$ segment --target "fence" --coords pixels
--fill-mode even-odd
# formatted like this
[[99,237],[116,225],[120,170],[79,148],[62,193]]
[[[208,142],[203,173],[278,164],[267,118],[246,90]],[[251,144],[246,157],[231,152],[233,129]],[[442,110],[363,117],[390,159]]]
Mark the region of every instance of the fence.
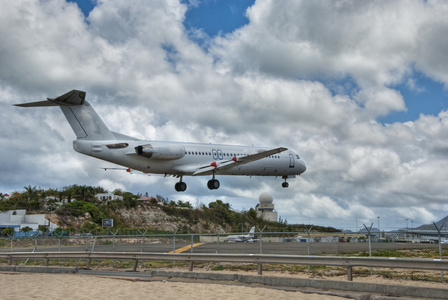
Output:
[[[143,232],[138,235],[120,235],[114,234],[96,236],[90,233],[81,235],[52,237],[39,236],[26,238],[6,238],[0,239],[0,252],[6,253],[25,252],[66,252],[81,251],[90,253],[105,252],[124,252],[159,253],[179,252],[201,254],[217,253],[222,254],[247,254],[321,256],[333,255],[356,256],[413,257],[439,259],[448,259],[448,244],[442,244],[444,236],[440,239],[434,236],[419,234],[412,232],[402,232],[373,235],[369,237],[363,234],[323,233],[271,233],[265,232],[257,233],[252,242],[245,243],[223,242],[227,234],[170,234],[148,235]],[[375,274],[379,275],[408,279],[418,279],[444,282],[443,272],[433,270],[421,272],[408,271],[399,269],[390,271],[376,267]],[[354,273],[365,276],[374,274],[373,269],[357,268]],[[309,273],[311,264],[307,264]]]
[[13,259],[24,258],[38,258],[45,259],[45,265],[48,266],[50,259],[87,259],[87,268],[90,268],[92,259],[125,259],[134,260],[133,272],[137,270],[139,260],[159,260],[182,261],[189,262],[189,270],[193,272],[193,262],[218,262],[249,263],[258,265],[258,274],[262,276],[262,264],[284,264],[307,265],[337,266],[347,268],[347,272],[348,280],[352,281],[352,268],[357,266],[381,268],[399,268],[448,271],[448,261],[436,259],[374,258],[352,257],[310,256],[273,255],[253,254],[201,254],[139,253],[119,253],[99,252],[95,253],[83,252],[43,252],[25,253],[0,253],[0,258],[8,260],[10,266],[13,264]]
[[202,243],[207,244],[198,248],[190,247],[188,252],[231,253],[253,253],[276,254],[305,255],[328,255],[332,254],[347,255],[398,256],[406,256],[406,251],[413,251],[413,256],[422,257],[432,257],[433,252],[439,252],[439,259],[447,255],[448,244],[442,244],[446,236],[439,239],[435,236],[431,236],[407,232],[384,233],[368,237],[364,234],[330,233],[307,233],[302,232],[286,233],[282,232],[274,233],[257,233],[251,243],[228,243],[223,240],[230,234],[147,234],[143,232],[137,235],[118,235],[116,231],[115,234],[103,235],[95,235],[90,233],[67,236],[38,236],[25,238],[21,237],[4,238],[0,239],[0,251],[7,251],[12,252],[33,250],[38,251],[52,251],[56,249],[60,251],[76,250],[95,251],[148,252],[169,252],[181,247]]

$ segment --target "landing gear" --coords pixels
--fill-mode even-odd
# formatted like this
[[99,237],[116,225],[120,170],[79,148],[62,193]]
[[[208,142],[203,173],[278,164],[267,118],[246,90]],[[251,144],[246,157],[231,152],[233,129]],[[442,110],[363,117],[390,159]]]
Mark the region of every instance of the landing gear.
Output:
[[213,178],[212,179],[208,181],[207,186],[210,190],[218,189],[220,187],[220,183],[219,181],[215,179],[215,174],[213,174]]
[[210,190],[218,189],[220,187],[220,183],[219,181],[215,179],[212,179],[208,181],[207,186]]
[[283,189],[284,188],[288,188],[289,187],[289,183],[286,181],[288,177],[286,176],[281,177],[285,180],[282,184]]
[[180,181],[175,184],[175,190],[178,192],[184,192],[187,188],[187,187],[186,183],[182,181],[182,175],[180,178]]

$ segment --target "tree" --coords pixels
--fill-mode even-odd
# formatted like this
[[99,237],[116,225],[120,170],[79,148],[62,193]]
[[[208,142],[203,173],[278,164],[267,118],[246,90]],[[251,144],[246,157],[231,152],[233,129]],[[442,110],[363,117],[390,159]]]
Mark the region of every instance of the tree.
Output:
[[21,227],[20,231],[25,233],[25,236],[27,236],[27,233],[33,230],[32,229],[32,228],[28,226],[26,226],[22,228]]
[[13,228],[7,227],[9,228],[4,228],[1,232],[3,236],[6,236],[11,237],[15,234],[15,230]]
[[34,200],[38,200],[38,190],[36,186],[33,187],[32,188],[30,184],[28,187],[24,187],[25,191],[25,196],[27,196],[28,201]]
[[47,234],[49,230],[48,226],[44,225],[39,225],[38,228],[38,230],[42,232],[44,236],[45,234],[46,236],[46,232]]
[[66,231],[62,228],[61,227],[57,227],[53,232],[58,236],[62,236]]
[[120,189],[118,188],[114,190],[113,193],[115,195],[119,196],[123,196],[123,191]]

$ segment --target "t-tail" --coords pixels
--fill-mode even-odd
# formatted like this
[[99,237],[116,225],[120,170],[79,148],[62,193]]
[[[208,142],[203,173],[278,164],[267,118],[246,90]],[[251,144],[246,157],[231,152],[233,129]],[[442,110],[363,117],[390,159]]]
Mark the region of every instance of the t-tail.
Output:
[[26,107],[38,107],[59,106],[70,124],[78,140],[115,140],[116,136],[109,129],[101,119],[89,103],[85,100],[86,92],[77,90],[73,90],[54,99],[48,98],[44,101],[19,104],[15,106]]
[[253,226],[250,231],[249,233],[250,234],[248,235],[253,237],[255,232],[255,226]]

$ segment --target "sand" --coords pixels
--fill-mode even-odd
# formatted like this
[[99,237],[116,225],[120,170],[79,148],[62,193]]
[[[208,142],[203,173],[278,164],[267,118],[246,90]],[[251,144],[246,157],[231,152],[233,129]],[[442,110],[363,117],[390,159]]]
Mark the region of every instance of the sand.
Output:
[[277,300],[286,299],[328,300],[347,299],[341,297],[318,294],[307,294],[295,291],[288,291],[259,287],[254,287],[208,283],[177,282],[168,280],[164,281],[145,281],[74,274],[41,274],[19,273],[0,273],[0,296],[1,300],[18,299],[106,299],[190,299],[222,299],[231,300],[242,299],[246,300],[273,299]]

